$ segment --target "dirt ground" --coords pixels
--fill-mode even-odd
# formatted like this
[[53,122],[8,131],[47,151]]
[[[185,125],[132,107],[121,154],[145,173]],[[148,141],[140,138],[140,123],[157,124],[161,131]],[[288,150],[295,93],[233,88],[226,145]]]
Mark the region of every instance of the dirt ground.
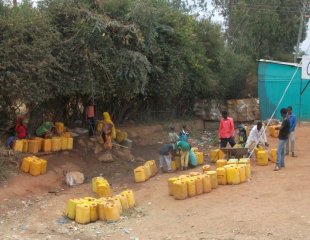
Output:
[[[89,159],[76,150],[70,153],[65,152],[54,155],[48,156],[48,173],[37,177],[32,177],[26,174],[21,174],[13,177],[0,188],[0,239],[55,239],[63,240],[76,239],[84,240],[95,239],[128,240],[161,239],[165,240],[174,239],[236,239],[240,240],[261,239],[310,239],[310,190],[309,186],[310,180],[309,172],[310,168],[308,153],[310,138],[310,125],[303,125],[296,130],[296,148],[297,158],[286,157],[286,167],[277,172],[273,171],[273,163],[263,167],[255,165],[255,159],[252,159],[252,177],[250,181],[242,184],[233,186],[229,185],[221,186],[209,193],[178,201],[169,196],[167,192],[167,179],[181,174],[180,172],[168,174],[159,174],[144,183],[135,184],[133,180],[132,169],[140,163],[134,162],[127,162],[99,163],[93,159]],[[118,223],[108,224],[100,221],[86,225],[79,225],[63,217],[63,212],[68,198],[78,198],[86,196],[95,196],[91,191],[91,177],[101,173],[107,177],[116,193],[126,188],[133,188],[138,206],[126,213]],[[64,179],[63,171],[76,170],[86,172],[86,183],[77,187],[69,188],[63,184]],[[157,153],[159,145],[154,138],[152,144],[144,146],[134,145],[134,156],[140,155],[146,159],[158,158]],[[276,147],[277,139],[268,138],[272,149]],[[200,171],[201,167],[194,169]]]

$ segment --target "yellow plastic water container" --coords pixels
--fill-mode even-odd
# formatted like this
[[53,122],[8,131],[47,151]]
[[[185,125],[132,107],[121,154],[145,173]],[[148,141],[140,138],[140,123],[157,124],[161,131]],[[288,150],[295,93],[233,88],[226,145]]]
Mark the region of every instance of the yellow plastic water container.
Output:
[[67,150],[68,148],[68,138],[66,137],[62,137],[60,138],[61,140],[61,150]]
[[237,163],[240,164],[250,164],[250,159],[248,158],[240,158],[239,162]]
[[22,151],[23,153],[27,153],[28,151],[29,144],[29,140],[28,139],[24,139],[22,140],[23,142],[23,147]]
[[236,185],[236,184],[240,184],[240,175],[238,167],[233,166],[229,165],[225,166],[224,166],[226,170],[227,184]]
[[275,129],[275,126],[269,126],[268,130],[269,132],[269,136],[272,136],[273,137]]
[[155,160],[150,160],[146,162],[149,164],[151,171],[151,175],[152,177],[156,175],[158,170],[157,167]]
[[219,159],[219,155],[220,149],[214,149],[210,151],[210,159],[212,163],[214,163]]
[[185,180],[191,176],[189,175],[181,175],[177,178],[180,179],[185,179]]
[[216,168],[222,167],[226,165],[227,165],[227,160],[225,159],[220,159],[216,161]]
[[61,149],[61,139],[58,137],[53,137],[52,140],[52,150],[53,152],[57,151],[60,151]]
[[80,224],[85,224],[90,223],[90,205],[85,203],[78,203],[76,206],[76,212],[75,221]]
[[135,199],[134,194],[132,190],[129,189],[124,191],[123,190],[122,194],[125,194],[127,198],[129,208],[130,208],[134,207],[135,203]]
[[47,169],[47,161],[43,159],[39,159],[39,160],[41,163],[41,169],[40,174],[45,174]]
[[112,197],[112,200],[114,204],[116,204],[119,210],[119,213],[122,214],[123,210],[120,198],[119,198],[117,194],[116,196]]
[[192,176],[197,176],[202,174],[199,172],[190,172],[189,175]]
[[225,157],[225,153],[221,150],[219,148],[218,159],[224,159]]
[[93,177],[92,180],[92,191],[96,193],[97,193],[97,184],[101,183],[108,182],[105,178],[101,177]]
[[257,165],[261,166],[265,166],[268,165],[268,155],[266,151],[262,150],[261,150],[257,152],[257,162],[256,160]]
[[179,179],[175,177],[172,178],[169,178],[168,181],[168,192],[171,197],[173,194],[173,183]]
[[240,180],[241,184],[242,183],[246,181],[246,170],[244,165],[240,164],[241,165],[238,165]]
[[203,189],[204,191],[203,186],[203,177],[201,176],[197,176],[193,179],[195,179],[196,193],[196,195],[199,195],[203,193],[204,192]]
[[146,181],[146,175],[145,168],[144,166],[140,166],[134,169],[134,174],[135,182],[137,182],[137,183]]
[[196,195],[196,188],[195,179],[193,178],[189,178],[188,180],[187,178],[187,183],[188,197],[192,197]]
[[174,181],[173,186],[173,194],[175,199],[178,200],[182,200],[187,198],[188,196],[187,186],[187,182],[183,180],[176,180],[178,181]]
[[67,140],[67,150],[72,150],[73,148],[73,138],[72,137],[68,137]]
[[98,212],[98,207],[97,202],[94,202],[89,204],[90,208],[90,222],[94,222],[98,220],[99,219]]
[[226,169],[224,167],[220,167],[216,169],[217,175],[217,180],[219,185],[225,185],[227,184]]
[[202,168],[202,173],[207,173],[205,172],[210,171],[211,167],[210,165],[204,165]]
[[127,198],[125,194],[118,194],[117,196],[119,199],[121,203],[122,208],[123,210],[127,210],[129,207]]
[[31,163],[33,159],[34,158],[29,157],[25,157],[22,162],[21,169],[23,172],[28,173],[30,169]]
[[197,158],[197,161],[198,165],[202,165],[204,163],[204,159],[203,152],[195,151],[197,152],[194,152]]
[[180,156],[175,156],[173,160],[174,161],[176,165],[176,169],[179,170],[181,167],[181,163]]
[[211,188],[213,189],[217,188],[218,184],[217,179],[217,172],[215,171],[207,171],[206,174],[210,176],[211,184]]
[[171,163],[171,169],[173,172],[176,171],[176,162],[172,160]]
[[144,167],[145,171],[145,177],[147,181],[152,175],[151,169],[149,164],[147,163],[145,163],[143,167]]
[[66,214],[67,217],[73,220],[75,220],[76,212],[76,205],[82,202],[78,199],[69,199],[67,203]]
[[277,159],[277,149],[271,149],[271,159],[272,163],[276,163]]
[[65,132],[65,127],[63,122],[56,122],[55,125],[56,132],[60,135],[63,134],[64,130]]
[[102,221],[106,221],[105,211],[104,211],[106,203],[107,204],[106,202],[102,200],[98,200],[97,203],[98,215],[98,219]]
[[112,194],[110,186],[108,182],[99,182],[99,184],[97,184],[97,192],[100,197],[110,197]]
[[42,144],[43,146],[42,145],[42,150],[45,152],[51,152],[52,150],[52,139],[44,139]]
[[43,143],[44,139],[40,137],[35,137],[34,140],[36,140],[38,145],[38,150],[39,152],[42,151],[43,147]]
[[119,221],[120,217],[120,215],[119,210],[116,204],[111,203],[107,203],[105,206],[104,211],[105,209],[105,213],[106,221],[109,222],[114,222]]
[[34,154],[38,153],[39,149],[37,148],[39,147],[38,140],[29,140],[28,149],[29,152],[33,154]]
[[33,176],[37,176],[41,174],[41,161],[37,160],[38,159],[33,159],[30,165],[29,173]]
[[228,165],[231,164],[238,164],[239,160],[237,159],[229,159],[227,163]]
[[250,179],[251,177],[251,168],[250,159],[248,158],[243,158],[239,160],[239,165],[241,165],[241,164],[245,166],[246,175],[246,179]]
[[204,193],[208,193],[212,191],[211,183],[211,179],[210,175],[204,174],[202,175],[203,183],[203,191]]
[[15,140],[13,146],[13,150],[17,152],[22,152],[23,150],[23,140]]

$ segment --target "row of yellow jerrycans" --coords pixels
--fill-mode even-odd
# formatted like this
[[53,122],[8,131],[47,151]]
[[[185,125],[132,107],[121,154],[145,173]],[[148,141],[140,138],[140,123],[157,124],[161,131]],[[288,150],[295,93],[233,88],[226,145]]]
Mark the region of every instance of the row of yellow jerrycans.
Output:
[[189,197],[191,197],[205,193],[209,193],[213,189],[217,188],[218,185],[216,171],[208,171],[204,173],[193,172],[188,175],[181,175],[178,177],[169,178],[168,181],[168,189],[169,195],[173,196],[177,200],[183,200]]
[[222,150],[218,149],[213,149],[211,150],[210,151],[210,161],[213,163],[215,163],[217,160],[222,159],[225,157],[225,153]]
[[43,159],[41,159],[35,156],[31,156],[23,158],[21,166],[21,169],[23,172],[31,174],[32,176],[36,176],[47,173],[46,172],[47,166],[47,161]]
[[[181,160],[180,156],[174,156],[173,160],[171,162],[171,170],[173,171],[180,170],[181,168]],[[193,151],[196,156],[197,160],[197,164],[200,165],[204,164],[204,159],[203,152],[198,151],[198,148],[192,148]]]
[[31,139],[27,139],[17,140],[15,141],[13,146],[13,150],[19,152],[30,153],[35,154],[42,151],[45,152],[52,152],[64,150],[72,150],[73,148],[73,139],[72,137],[68,137],[62,136],[64,137],[54,137],[51,139],[46,139],[35,137],[37,138]]
[[91,197],[87,197],[80,199],[68,199],[65,215],[69,218],[80,224],[87,224],[98,220],[110,222],[115,222],[119,220],[122,213],[130,208],[135,207],[135,200],[134,195],[132,190],[126,190],[113,197],[102,198],[96,199]]
[[269,136],[276,138],[278,138],[279,134],[279,130],[278,130],[275,128],[279,126],[269,126],[268,130],[269,132]]
[[155,160],[150,160],[145,163],[145,164],[134,169],[134,176],[135,182],[144,182],[146,181],[157,174],[158,170]]
[[98,194],[99,197],[111,197],[113,195],[111,187],[108,181],[108,180],[103,177],[96,177],[92,178],[92,190],[93,192]]
[[[267,166],[269,161],[268,152],[261,147],[254,149],[254,153],[256,158],[256,164],[260,166]],[[277,149],[271,149],[270,154],[271,158],[271,162],[275,163],[277,159]]]

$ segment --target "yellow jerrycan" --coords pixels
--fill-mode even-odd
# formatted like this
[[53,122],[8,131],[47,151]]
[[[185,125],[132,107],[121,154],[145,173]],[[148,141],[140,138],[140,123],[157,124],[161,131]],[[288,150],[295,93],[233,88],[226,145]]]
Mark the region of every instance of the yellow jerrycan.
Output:
[[240,164],[241,165],[238,165],[240,180],[241,183],[245,182],[247,178],[246,177],[246,170],[244,165]]
[[118,208],[116,204],[111,203],[107,203],[105,206],[105,213],[106,221],[109,223],[119,221],[120,217],[119,209]]
[[181,161],[180,156],[175,156],[174,159],[174,161],[176,165],[176,169],[179,170],[181,167]]
[[112,197],[112,200],[115,205],[116,203],[116,205],[118,208],[120,214],[122,214],[123,211],[121,202],[120,198],[116,195],[117,196]]
[[64,136],[60,137],[61,141],[61,150],[67,150],[68,148],[68,138],[66,137],[62,137]]
[[171,163],[171,169],[173,172],[177,170],[176,167],[176,162],[172,160]]
[[266,151],[262,150],[261,150],[257,152],[257,162],[256,160],[257,165],[261,166],[265,166],[268,165],[268,155]]
[[229,159],[227,163],[227,165],[232,164],[238,164],[239,160],[237,159]]
[[219,148],[218,159],[224,159],[225,157],[225,153],[221,150]]
[[75,221],[80,224],[86,224],[90,222],[90,205],[85,203],[78,203],[76,206],[76,212]]
[[134,169],[134,174],[135,182],[137,183],[146,181],[146,174],[147,174],[145,170],[145,167],[144,166],[140,166]]
[[47,170],[47,161],[43,159],[39,159],[39,160],[41,163],[41,169],[40,174],[45,174]]
[[40,137],[35,137],[35,139],[37,142],[38,146],[38,150],[39,152],[43,150],[43,143],[44,139]]
[[194,153],[199,151],[200,150],[196,147],[192,147],[191,149]]
[[93,202],[89,204],[90,210],[90,222],[94,222],[98,220],[99,219],[98,212],[98,207],[97,202]]
[[179,179],[175,177],[171,178],[169,178],[168,181],[168,192],[170,196],[173,196],[173,183]]
[[190,172],[189,175],[192,176],[197,176],[202,174],[199,172]]
[[97,192],[100,197],[110,197],[112,195],[110,186],[108,182],[104,182],[97,184]]
[[272,163],[276,163],[277,159],[277,149],[271,149],[271,159]]
[[69,199],[67,203],[66,214],[66,216],[72,220],[75,220],[76,212],[76,205],[82,202],[78,199]]
[[218,184],[217,179],[217,172],[215,171],[207,171],[206,174],[210,176],[211,184],[211,188],[213,189],[217,188]]
[[196,195],[199,195],[203,193],[204,192],[203,189],[203,180],[202,176],[197,176],[193,179],[195,179]]
[[188,196],[187,186],[187,182],[184,180],[176,180],[178,181],[174,181],[173,186],[173,194],[175,199],[178,200],[182,200],[187,198]]
[[217,175],[217,180],[219,185],[225,185],[227,184],[226,169],[224,167],[220,167],[216,169]]
[[13,150],[17,152],[22,152],[23,150],[23,140],[15,140],[13,146]]
[[42,144],[43,146],[42,148],[44,152],[51,152],[52,150],[52,139],[44,139]]
[[131,208],[135,206],[135,199],[133,191],[129,189],[126,190],[121,193],[124,194],[125,194],[127,198],[129,208]]
[[204,165],[202,168],[202,173],[207,173],[205,172],[210,171],[211,167],[210,165]]
[[121,193],[122,194],[118,194],[117,196],[119,199],[121,203],[122,208],[125,212],[126,209],[127,211],[129,207],[128,202],[126,195]]
[[23,153],[27,153],[28,151],[29,145],[29,141],[30,140],[26,139],[21,140],[23,141],[23,147],[22,151]]
[[39,160],[35,159],[31,162],[29,172],[32,176],[37,176],[41,174],[41,162]]
[[105,211],[104,208],[105,210],[105,205],[107,204],[106,202],[102,200],[98,200],[97,202],[98,212],[98,219],[102,221],[106,221]]
[[196,195],[196,188],[195,179],[192,177],[187,179],[187,183],[188,197],[192,197]]
[[226,169],[227,183],[228,184],[233,185],[240,184],[240,175],[238,167],[233,166],[229,165],[223,167],[227,168]]
[[57,151],[60,151],[61,149],[61,139],[58,137],[53,137],[52,140],[52,150],[53,152]]
[[34,154],[38,153],[39,149],[38,148],[38,140],[29,140],[28,149],[29,152],[33,154]]
[[147,163],[146,163],[141,167],[144,167],[145,171],[145,177],[147,181],[150,177],[151,178],[152,175],[150,165]]
[[22,162],[21,169],[23,172],[28,173],[30,169],[31,164],[33,160],[33,158],[31,157],[25,157]]
[[198,165],[202,165],[204,163],[204,159],[203,152],[195,151],[197,152],[194,152],[196,156]]
[[202,175],[203,183],[203,191],[204,193],[208,193],[212,191],[211,183],[211,179],[210,175],[204,174]]
[[96,193],[97,193],[97,186],[102,183],[108,183],[108,181],[103,177],[93,177],[92,180],[92,191]]
[[210,160],[213,164],[214,163],[219,159],[219,155],[220,149],[214,149],[210,150]]
[[148,160],[147,163],[149,164],[151,171],[151,175],[152,177],[156,175],[157,173],[157,166],[155,160]]
[[239,165],[244,165],[245,167],[246,175],[246,179],[250,179],[251,177],[251,168],[250,159],[248,158],[243,158],[239,160]]
[[73,148],[73,146],[74,142],[72,137],[68,137],[67,140],[67,150],[72,150]]
[[226,165],[227,165],[227,160],[225,159],[220,159],[216,161],[216,168],[222,167]]

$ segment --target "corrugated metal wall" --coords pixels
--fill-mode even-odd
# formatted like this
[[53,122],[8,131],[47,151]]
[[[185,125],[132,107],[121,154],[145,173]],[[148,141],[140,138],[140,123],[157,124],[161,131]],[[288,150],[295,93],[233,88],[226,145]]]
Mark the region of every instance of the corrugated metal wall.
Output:
[[[264,120],[270,118],[280,99],[285,89],[297,68],[296,66],[260,61],[258,71],[258,95],[260,103],[260,107],[261,117]],[[276,114],[276,118],[280,119],[280,115],[279,110],[284,107],[291,106],[293,107],[293,111],[298,118],[299,116],[299,110],[300,106],[299,102],[300,90],[301,68],[299,68],[290,87],[287,92]],[[301,113],[301,121],[310,121],[310,84],[305,91],[302,96]],[[304,87],[308,81],[302,80],[302,86]]]

